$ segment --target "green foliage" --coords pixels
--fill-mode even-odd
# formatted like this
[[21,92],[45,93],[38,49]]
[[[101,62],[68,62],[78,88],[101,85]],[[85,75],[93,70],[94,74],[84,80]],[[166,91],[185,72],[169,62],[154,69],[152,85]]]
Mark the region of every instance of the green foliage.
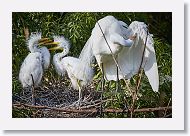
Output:
[[[24,59],[29,52],[26,45],[26,35],[24,31],[27,27],[30,33],[33,32],[42,32],[43,37],[51,37],[54,35],[63,35],[70,40],[71,44],[71,49],[69,55],[73,56],[78,57],[85,43],[89,37],[94,26],[97,20],[108,15],[112,15],[128,24],[135,20],[142,21],[149,24],[149,29],[150,33],[154,34],[155,48],[156,54],[159,70],[160,82],[159,93],[153,92],[147,78],[143,75],[139,95],[138,93],[139,98],[136,103],[135,107],[138,108],[154,107],[163,106],[167,106],[168,103],[172,96],[172,83],[171,79],[172,75],[172,47],[171,43],[172,39],[172,34],[171,30],[172,22],[171,13],[131,13],[125,13],[123,12],[119,13],[115,12],[111,13],[104,12],[92,13],[81,12],[67,13],[47,13],[40,12],[22,13],[16,13],[16,12],[12,14],[12,65],[12,83],[13,93],[20,93],[22,88],[18,80],[18,75],[20,67]],[[115,87],[116,87],[115,82],[105,82],[105,88],[106,92],[104,93],[104,97],[116,99],[116,101],[110,102],[105,103],[104,107],[120,108],[123,106],[122,97],[121,93],[114,93]],[[47,84],[53,80],[59,80],[62,78],[56,74],[54,69],[52,65],[46,72],[43,79],[43,83]],[[93,84],[98,92],[101,88],[101,84],[100,83],[102,76],[101,72],[99,68],[96,63],[95,68],[96,69]],[[148,113],[141,113],[135,114],[135,117],[158,117],[157,112],[152,112]],[[13,117],[27,117],[25,113],[29,114],[30,111],[23,111],[19,111],[15,109],[13,113]],[[131,98],[125,85],[123,81],[121,81],[121,88],[127,95],[127,103],[131,105]],[[135,77],[130,80],[130,85],[135,88],[137,76]],[[122,115],[110,114],[106,114],[105,117],[122,117]],[[164,97],[162,100],[160,97],[160,93],[164,93]],[[55,54],[53,52],[51,55]]]

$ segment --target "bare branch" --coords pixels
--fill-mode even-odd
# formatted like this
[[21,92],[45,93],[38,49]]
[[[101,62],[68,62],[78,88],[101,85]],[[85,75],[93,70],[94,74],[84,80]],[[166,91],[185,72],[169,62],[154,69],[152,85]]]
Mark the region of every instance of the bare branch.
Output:
[[[15,108],[24,109],[25,107],[37,109],[48,109],[62,112],[69,113],[97,113],[98,111],[98,109],[94,108],[89,109],[85,109],[69,108],[59,108],[44,106],[39,106],[24,104],[13,104],[14,109]],[[172,108],[172,106],[167,106],[169,107],[165,107],[149,108],[135,109],[134,112],[148,112],[159,111],[163,111],[167,109],[167,110],[171,110]],[[132,110],[130,109],[123,111],[123,109],[113,109],[109,108],[111,109],[104,109],[103,112],[106,113],[126,113]]]
[[[166,117],[167,111],[168,108],[166,108],[164,113],[164,117]],[[169,107],[170,101],[171,103],[171,99],[170,97],[167,107]]]
[[131,110],[132,108],[131,113],[131,119],[133,116],[133,114],[136,101],[137,97],[137,95],[141,81],[142,77],[142,74],[143,70],[141,69],[142,67],[143,62],[144,58],[145,51],[148,37],[148,32],[149,34],[148,30],[149,24],[147,27],[147,33],[145,41],[142,55],[141,60],[141,61],[138,72],[138,77],[136,87],[136,89],[133,93],[132,97],[132,101]]
[[125,83],[127,87],[131,94],[132,94],[132,92],[125,78],[124,74],[121,69],[113,53],[113,51],[112,51],[110,46],[103,31],[98,21],[97,22],[97,23],[101,31],[101,33],[102,33],[107,45],[108,45],[108,47],[111,53],[113,59],[115,63],[122,75]]

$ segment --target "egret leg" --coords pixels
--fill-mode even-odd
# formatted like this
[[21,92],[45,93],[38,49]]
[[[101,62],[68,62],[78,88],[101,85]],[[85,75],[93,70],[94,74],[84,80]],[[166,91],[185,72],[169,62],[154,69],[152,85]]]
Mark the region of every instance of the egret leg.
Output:
[[119,78],[119,70],[117,66],[116,65],[117,69],[117,81],[116,92],[120,92],[121,94],[123,104],[122,105],[123,111],[122,115],[124,116],[125,109],[126,111],[127,109],[126,96],[124,90],[121,89],[121,86]]
[[81,103],[82,95],[80,83],[80,80],[77,79],[77,83],[79,90],[79,97],[78,102],[80,108]]
[[123,113],[122,113],[124,117],[124,115],[125,111],[128,110],[126,99],[127,99],[125,94],[123,94],[123,103],[124,101],[123,108]]
[[104,116],[103,115],[103,109],[102,102],[103,98],[104,86],[105,82],[104,77],[104,70],[103,63],[101,63],[102,75],[101,88],[101,94],[100,101],[101,99],[100,112],[100,117]]
[[81,105],[81,101],[82,95],[81,88],[79,88],[79,101],[78,99],[79,103],[79,108]]
[[32,83],[33,81],[32,90],[32,105],[36,105],[35,94],[34,79],[32,74],[31,73]]
[[116,65],[117,69],[117,79],[116,92],[121,92],[121,87],[119,77],[119,70],[117,66]]
[[80,90],[82,90],[80,84],[80,80],[76,79],[77,80],[77,84],[79,92],[79,96],[78,100],[74,102],[74,103],[69,106],[70,107],[75,107],[80,108],[81,104],[82,95],[82,91]]

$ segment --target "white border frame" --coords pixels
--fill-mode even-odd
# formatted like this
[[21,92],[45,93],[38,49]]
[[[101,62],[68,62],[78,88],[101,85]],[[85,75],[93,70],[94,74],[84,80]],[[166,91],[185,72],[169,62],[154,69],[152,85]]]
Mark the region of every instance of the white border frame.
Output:
[[[184,130],[184,8],[183,1],[178,0],[174,1],[158,0],[160,1],[150,0],[124,0],[110,1],[107,4],[106,1],[100,0],[93,1],[85,0],[70,0],[66,1],[58,0],[54,1],[50,0],[34,0],[30,1],[16,0],[7,0],[5,1],[1,1],[0,10],[0,31],[1,29],[0,38],[1,36],[0,45],[0,58],[1,62],[0,79],[0,83],[1,88],[0,93],[0,127],[5,130]],[[34,11],[39,12],[55,12],[59,11],[70,12],[136,12],[172,12],[172,26],[173,24],[172,33],[172,69],[173,73],[172,78],[172,118],[120,118],[122,119],[114,118],[67,118],[12,118],[12,12],[20,12],[30,12]]]

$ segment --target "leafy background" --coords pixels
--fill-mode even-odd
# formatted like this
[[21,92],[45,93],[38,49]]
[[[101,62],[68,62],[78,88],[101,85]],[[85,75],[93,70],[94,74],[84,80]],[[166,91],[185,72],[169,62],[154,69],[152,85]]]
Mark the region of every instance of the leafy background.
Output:
[[[129,24],[133,21],[142,21],[149,25],[149,32],[154,35],[155,47],[156,54],[159,72],[160,81],[159,92],[157,93],[153,92],[145,75],[144,77],[143,75],[139,93],[138,94],[139,98],[134,106],[137,108],[147,108],[172,105],[172,39],[172,14],[167,12],[141,13],[140,12],[136,13],[128,12],[130,13],[122,12],[118,13],[116,12],[112,13],[102,12],[95,13],[89,12],[70,12],[66,13],[30,12],[14,12],[12,15],[12,83],[12,88],[13,96],[21,93],[22,87],[18,80],[18,76],[21,64],[29,52],[26,45],[26,29],[28,29],[30,33],[33,32],[42,32],[43,37],[51,37],[54,35],[63,35],[69,39],[71,43],[71,47],[69,55],[70,56],[78,57],[85,43],[90,36],[92,29],[95,25],[96,21],[108,15],[112,15],[118,19],[123,21]],[[42,84],[47,84],[53,80],[61,80],[62,77],[59,77],[56,73],[52,65],[44,74]],[[158,112],[137,113],[134,117],[163,117],[164,111],[156,111]],[[94,86],[95,90],[99,90],[99,83],[101,80],[101,73],[96,64],[96,71],[92,85]],[[31,112],[32,111],[24,110],[13,109],[13,117],[25,117],[26,114],[30,116]],[[110,93],[115,87],[115,82],[106,82],[105,86],[108,90],[112,90],[104,92],[104,96],[111,97]],[[105,107],[110,107],[121,108],[121,102],[120,100],[121,96],[117,96],[117,102],[113,103],[106,103]],[[130,80],[131,87],[135,87],[135,82],[137,78],[136,76]],[[106,114],[105,117],[120,117],[120,115],[112,114]],[[123,81],[121,85],[123,90],[126,90]],[[128,97],[128,103],[131,103],[131,97]],[[53,56],[56,52],[52,52],[51,55]],[[167,111],[170,113],[167,113],[171,115],[171,111]],[[68,79],[68,80],[68,84],[70,83]]]

